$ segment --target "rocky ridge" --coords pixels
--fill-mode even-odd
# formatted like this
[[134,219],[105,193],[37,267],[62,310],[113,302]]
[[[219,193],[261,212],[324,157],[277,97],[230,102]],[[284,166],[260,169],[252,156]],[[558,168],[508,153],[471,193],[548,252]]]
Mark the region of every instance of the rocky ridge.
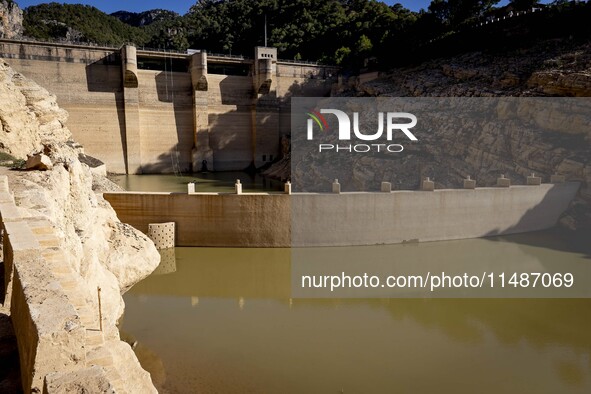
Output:
[[110,16],[116,17],[123,22],[132,26],[138,27],[147,26],[161,21],[170,20],[180,17],[178,13],[172,11],[161,9],[154,9],[138,13],[125,11],[118,11],[110,14]]

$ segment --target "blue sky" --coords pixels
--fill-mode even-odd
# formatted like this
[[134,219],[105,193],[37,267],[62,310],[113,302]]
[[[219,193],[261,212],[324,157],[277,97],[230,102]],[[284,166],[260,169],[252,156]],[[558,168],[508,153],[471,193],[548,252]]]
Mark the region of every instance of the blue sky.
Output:
[[[195,4],[196,0],[171,0],[167,1],[155,0],[135,0],[115,1],[93,0],[60,0],[61,3],[85,4],[92,5],[107,13],[111,13],[122,9],[128,11],[139,12],[156,8],[161,8],[171,10],[184,15],[189,9],[191,5]],[[418,11],[422,8],[427,8],[432,0],[386,0],[385,3],[390,4],[400,3],[414,11]],[[47,2],[49,1],[29,0],[15,0],[22,9],[29,6]],[[501,4],[506,3],[508,0],[503,0]],[[550,1],[541,1],[545,3]]]

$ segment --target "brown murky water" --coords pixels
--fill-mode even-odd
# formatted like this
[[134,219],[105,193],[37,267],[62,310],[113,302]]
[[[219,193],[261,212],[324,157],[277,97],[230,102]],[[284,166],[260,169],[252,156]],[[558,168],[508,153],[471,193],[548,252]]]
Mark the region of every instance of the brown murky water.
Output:
[[243,185],[243,191],[248,192],[275,191],[283,190],[283,183],[273,180],[267,179],[257,174],[249,174],[245,172],[234,171],[234,172],[201,173],[185,175],[163,175],[159,174],[149,175],[111,175],[110,179],[126,190],[131,191],[158,192],[187,192],[187,182],[196,182],[196,192],[233,192],[236,179],[239,179]]
[[[125,294],[126,310],[121,331],[132,341],[137,341],[136,352],[162,392],[177,393],[585,393],[591,392],[591,299],[359,299],[337,300],[291,299],[290,251],[285,249],[237,249],[177,248],[174,256],[169,254],[156,272]],[[561,260],[567,266],[591,264],[590,251],[585,242],[573,245],[557,241],[551,234],[540,233],[487,240],[481,239],[427,244],[431,258],[461,250],[468,259],[495,252],[504,261],[528,256],[543,265]],[[402,244],[375,248],[400,248]]]

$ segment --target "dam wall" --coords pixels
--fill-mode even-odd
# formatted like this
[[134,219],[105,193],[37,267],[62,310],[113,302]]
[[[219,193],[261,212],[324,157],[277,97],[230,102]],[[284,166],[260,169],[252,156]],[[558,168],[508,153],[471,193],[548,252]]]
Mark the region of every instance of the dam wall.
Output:
[[202,52],[191,55],[180,53],[143,50],[130,46],[112,48],[11,40],[1,39],[0,54],[16,71],[38,82],[55,95],[60,106],[70,114],[67,124],[75,140],[84,145],[85,153],[106,162],[108,172],[133,174],[146,173],[171,173],[199,171],[205,159],[209,170],[242,170],[249,166],[260,167],[281,157],[281,136],[290,133],[290,113],[289,98],[293,96],[327,96],[337,79],[338,68],[302,62],[278,60],[276,49],[256,47],[253,59],[234,56],[212,55]]
[[105,193],[104,197],[114,208],[120,220],[147,234],[149,223],[176,222],[176,246],[233,247],[303,247],[388,244],[472,238],[541,230],[554,226],[577,192],[580,183],[567,183],[468,189],[448,189],[429,191],[364,192],[315,194],[248,193],[242,194],[191,193],[139,193],[133,192]]
[[[9,190],[6,175],[0,178],[0,209],[5,277],[4,289],[6,294],[3,306],[10,306],[11,316],[18,347],[23,392],[54,394],[69,392],[133,392],[155,392],[148,373],[140,368],[131,348],[117,338],[109,338],[103,332],[100,312],[89,301],[96,293],[92,294],[83,280],[69,264],[64,251],[60,248],[59,233],[46,218],[21,215]],[[120,376],[116,358],[124,359],[129,368],[126,376]]]

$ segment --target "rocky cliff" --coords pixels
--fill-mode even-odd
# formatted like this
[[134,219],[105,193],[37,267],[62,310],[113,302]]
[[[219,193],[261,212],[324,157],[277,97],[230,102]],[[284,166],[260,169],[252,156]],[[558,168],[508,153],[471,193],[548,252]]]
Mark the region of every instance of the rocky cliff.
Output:
[[16,3],[11,0],[0,0],[0,38],[17,38],[22,35],[23,27],[22,23],[23,21],[23,13]]
[[158,22],[177,19],[180,15],[175,12],[162,9],[154,9],[152,10],[144,11],[139,13],[124,11],[118,11],[110,14],[123,22],[132,26],[138,27],[147,26]]
[[26,217],[40,217],[49,221],[59,239],[59,250],[64,253],[66,265],[78,276],[77,281],[86,287],[75,302],[87,306],[92,310],[98,310],[96,293],[97,287],[101,287],[104,342],[119,350],[112,353],[115,365],[123,365],[121,373],[131,384],[149,391],[154,390],[149,377],[139,366],[130,348],[119,340],[117,323],[124,310],[122,294],[133,285],[151,273],[158,265],[160,257],[152,242],[144,235],[130,226],[120,222],[111,206],[95,190],[108,183],[104,176],[82,163],[79,159],[83,153],[82,148],[70,139],[71,133],[64,125],[68,114],[58,107],[55,97],[40,86],[17,73],[0,58],[0,150],[18,160],[27,159],[28,171],[2,171],[8,175],[10,188],[21,216]]

